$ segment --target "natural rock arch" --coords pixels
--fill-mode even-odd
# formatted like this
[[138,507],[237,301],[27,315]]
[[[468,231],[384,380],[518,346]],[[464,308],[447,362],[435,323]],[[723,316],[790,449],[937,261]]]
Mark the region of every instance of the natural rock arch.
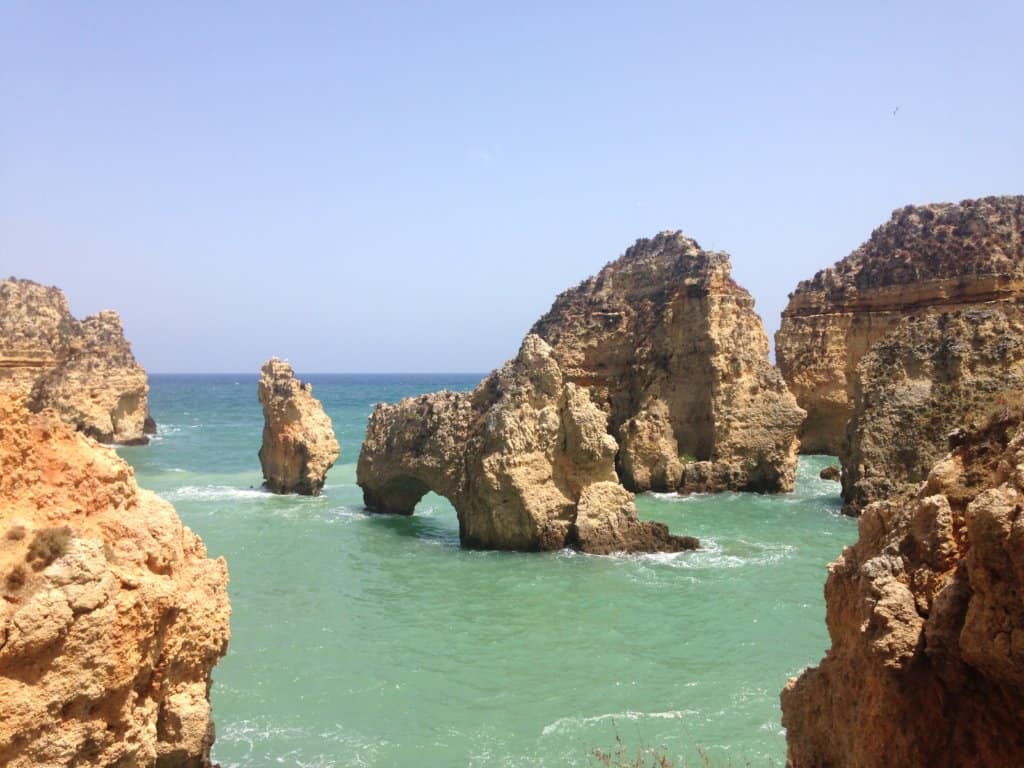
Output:
[[618,444],[607,432],[607,416],[591,402],[586,390],[565,381],[549,345],[535,335],[527,336],[517,357],[468,393],[440,392],[377,406],[371,416],[356,472],[367,507],[373,511],[412,514],[418,501],[430,490],[448,499],[457,511],[461,543],[468,547],[530,551],[559,549],[568,546],[599,553],[621,550],[676,551],[696,547],[694,538],[671,536],[664,525],[639,521],[631,494],[618,484],[613,466]]

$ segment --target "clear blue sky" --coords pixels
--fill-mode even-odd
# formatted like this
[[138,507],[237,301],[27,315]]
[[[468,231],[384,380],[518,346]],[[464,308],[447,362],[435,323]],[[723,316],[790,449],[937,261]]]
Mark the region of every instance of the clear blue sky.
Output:
[[300,371],[486,371],[513,355],[523,334],[560,291],[593,273],[640,237],[680,228],[706,246],[731,252],[736,280],[751,290],[770,333],[794,284],[847,254],[902,204],[1024,192],[1024,2],[672,3],[57,3],[0,1],[0,272],[62,286],[78,316],[109,307],[120,311],[136,354],[149,371],[253,371],[272,353],[290,358]]

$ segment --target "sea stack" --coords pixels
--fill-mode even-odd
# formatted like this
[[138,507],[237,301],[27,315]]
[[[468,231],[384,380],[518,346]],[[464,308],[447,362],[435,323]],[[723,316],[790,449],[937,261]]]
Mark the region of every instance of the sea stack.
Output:
[[229,637],[228,571],[224,559],[210,560],[200,539],[182,523],[169,503],[136,486],[132,469],[110,449],[71,429],[52,409],[33,415],[20,400],[0,394],[0,593],[0,765],[16,768],[71,765],[94,768],[117,765],[208,768],[214,735],[209,698],[212,668],[225,653]]
[[549,344],[566,380],[586,389],[594,403],[608,414],[608,431],[619,443],[617,471],[624,486],[635,491],[792,491],[795,477],[798,430],[805,415],[768,358],[768,339],[749,293],[732,279],[728,254],[705,251],[681,232],[664,232],[652,238],[640,240],[598,274],[560,295],[531,331]]
[[868,505],[861,516],[858,541],[831,564],[825,589],[828,628],[833,645],[821,663],[791,680],[781,695],[789,751],[787,764],[794,767],[885,768],[892,766],[1024,766],[1024,730],[1020,727],[1024,703],[1024,534],[1024,432],[1019,405],[997,410],[988,421],[952,435],[953,451],[937,462],[911,497],[900,495]]
[[261,368],[262,375],[258,387],[258,396],[263,408],[264,424],[262,443],[259,455],[266,487],[274,493],[296,493],[304,495],[318,495],[322,490],[327,472],[340,455],[340,447],[335,437],[332,424],[319,401],[312,396],[312,386],[297,379],[290,364],[275,357],[267,361]]
[[148,383],[146,373],[135,359],[125,338],[119,314],[109,309],[79,322],[71,315],[65,296],[58,288],[44,286],[31,281],[12,278],[0,282],[0,392],[24,398],[33,412],[52,407],[67,424],[102,442],[122,444],[145,444],[156,428],[148,409]]
[[775,342],[780,369],[808,416],[802,430],[802,451],[838,454],[843,466],[844,510],[855,515],[870,501],[884,498],[901,484],[920,482],[946,448],[946,433],[982,416],[1020,386],[1024,377],[1022,343],[1022,303],[1024,299],[1024,196],[967,200],[960,203],[911,206],[900,209],[858,249],[832,267],[801,283],[791,297]]
[[586,389],[566,380],[549,345],[533,334],[527,336],[516,358],[492,374],[471,393],[440,392],[377,406],[371,417],[356,471],[368,510],[409,515],[428,490],[447,497],[457,509],[461,542],[465,547],[527,551],[553,550],[568,547],[599,554],[621,551],[678,551],[697,547],[696,539],[671,535],[663,524],[638,521],[632,494],[618,484],[614,462],[618,445],[607,429],[607,415],[592,402]]

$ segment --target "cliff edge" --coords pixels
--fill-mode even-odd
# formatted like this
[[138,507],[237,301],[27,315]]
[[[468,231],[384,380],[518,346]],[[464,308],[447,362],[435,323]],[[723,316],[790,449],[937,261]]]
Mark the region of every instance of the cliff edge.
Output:
[[65,296],[58,288],[42,286],[31,281],[11,278],[0,282],[0,393],[24,397],[32,411],[53,408],[66,423],[104,443],[143,444],[156,429],[148,409],[148,383],[146,373],[135,359],[125,338],[119,314],[109,309],[78,322],[71,314]]
[[869,505],[859,521],[859,540],[830,565],[826,584],[827,622],[832,645],[821,663],[791,680],[782,693],[783,723],[787,730],[788,762],[792,767],[879,768],[891,766],[1015,766],[1024,764],[1024,641],[1024,432],[1019,404],[1000,409],[986,421],[951,435],[955,449],[935,464],[918,490]]
[[181,523],[170,504],[136,486],[131,468],[112,451],[70,428],[50,409],[33,415],[20,400],[0,395],[0,646],[0,764],[14,768],[45,766],[159,766],[169,768],[207,768],[214,735],[209,700],[211,670],[225,652],[230,632],[225,560],[209,560],[201,540]]

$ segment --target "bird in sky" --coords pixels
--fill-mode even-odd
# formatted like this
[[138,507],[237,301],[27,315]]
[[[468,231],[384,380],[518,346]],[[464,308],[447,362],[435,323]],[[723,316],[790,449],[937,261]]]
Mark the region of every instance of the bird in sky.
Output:
[[898,105],[892,112],[893,116],[895,116],[899,110],[899,109]]

